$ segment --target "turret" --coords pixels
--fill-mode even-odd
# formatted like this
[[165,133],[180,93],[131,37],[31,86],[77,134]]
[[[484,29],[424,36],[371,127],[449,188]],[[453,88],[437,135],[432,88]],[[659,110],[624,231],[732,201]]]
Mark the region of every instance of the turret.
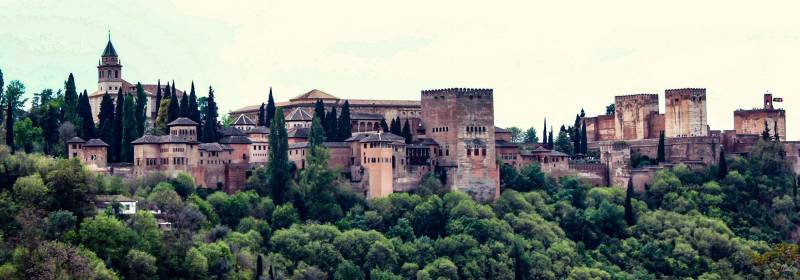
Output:
[[121,65],[116,51],[111,41],[109,32],[108,42],[102,54],[98,67],[98,82],[99,90],[102,91],[117,92],[122,86],[122,76]]

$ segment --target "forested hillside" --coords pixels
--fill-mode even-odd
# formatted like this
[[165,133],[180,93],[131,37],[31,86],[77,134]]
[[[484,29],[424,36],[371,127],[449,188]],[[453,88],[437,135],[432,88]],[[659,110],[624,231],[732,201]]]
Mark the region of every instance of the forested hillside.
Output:
[[[795,244],[798,221],[795,178],[783,158],[779,143],[761,142],[747,159],[733,156],[722,169],[692,170],[683,165],[659,172],[643,194],[619,187],[591,188],[572,177],[548,178],[535,164],[516,171],[503,169],[503,195],[492,204],[479,204],[463,193],[445,191],[436,176],[428,176],[415,193],[396,193],[386,198],[367,200],[348,189],[326,165],[326,150],[318,146],[307,168],[281,182],[270,182],[271,172],[284,172],[265,168],[256,169],[248,181],[249,191],[231,194],[196,188],[190,175],[174,177],[151,176],[131,180],[95,175],[75,160],[55,159],[38,154],[10,153],[7,147],[0,147],[0,279],[679,279],[770,279],[798,277],[798,250]],[[137,199],[139,210],[135,215],[122,215],[119,208],[96,210],[93,201],[98,194],[119,194]],[[172,223],[172,230],[158,229],[157,220]],[[148,210],[160,210],[158,217]]]

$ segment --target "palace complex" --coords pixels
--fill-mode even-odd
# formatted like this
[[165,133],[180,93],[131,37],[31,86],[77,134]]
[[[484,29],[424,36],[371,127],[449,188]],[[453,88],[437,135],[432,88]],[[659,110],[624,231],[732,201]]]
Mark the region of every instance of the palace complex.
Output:
[[[722,148],[729,154],[746,154],[757,141],[766,126],[777,131],[786,148],[787,156],[793,159],[795,172],[800,172],[800,142],[785,142],[785,110],[774,107],[772,95],[765,94],[763,108],[734,111],[734,130],[713,130],[707,125],[706,90],[701,88],[669,89],[664,92],[665,112],[659,112],[659,94],[642,94],[615,96],[613,113],[584,118],[590,155],[577,159],[539,144],[513,143],[510,131],[495,126],[493,89],[449,88],[420,91],[417,100],[379,100],[343,99],[316,89],[275,105],[283,108],[289,144],[289,160],[297,170],[305,168],[309,147],[308,136],[316,103],[321,100],[327,110],[349,104],[352,137],[339,142],[324,142],[331,155],[329,165],[339,171],[353,187],[369,197],[382,197],[391,193],[413,190],[427,173],[437,174],[449,189],[464,191],[482,202],[494,199],[500,194],[499,163],[519,168],[535,163],[554,177],[573,174],[596,185],[625,186],[630,179],[639,190],[649,183],[656,170],[680,164],[696,167],[716,163]],[[232,111],[230,116],[235,119],[230,127],[218,129],[223,138],[214,143],[198,143],[198,123],[186,118],[179,118],[169,123],[167,135],[145,135],[133,142],[133,161],[127,176],[138,176],[159,172],[175,177],[180,172],[189,173],[200,186],[233,192],[243,189],[250,170],[269,161],[269,128],[257,125],[259,104]],[[98,90],[90,95],[93,114],[97,115],[103,93],[134,92],[136,87],[122,79],[121,64],[109,39],[98,66]],[[74,138],[68,142],[70,157],[76,157],[98,170],[108,172],[107,155],[108,145],[99,140]],[[664,132],[666,162],[644,167],[633,166],[632,159],[644,157],[656,158],[659,136]],[[382,130],[381,123],[398,118],[411,126],[411,140]],[[143,85],[150,100],[149,117],[154,118],[156,85]]]

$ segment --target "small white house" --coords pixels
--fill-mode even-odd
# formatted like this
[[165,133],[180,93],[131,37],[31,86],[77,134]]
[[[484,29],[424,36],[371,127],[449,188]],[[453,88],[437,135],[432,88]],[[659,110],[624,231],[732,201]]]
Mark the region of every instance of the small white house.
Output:
[[106,208],[111,206],[116,202],[120,203],[121,207],[121,213],[124,215],[132,215],[136,213],[137,207],[137,201],[127,197],[120,195],[96,195],[95,202],[98,212],[105,211]]

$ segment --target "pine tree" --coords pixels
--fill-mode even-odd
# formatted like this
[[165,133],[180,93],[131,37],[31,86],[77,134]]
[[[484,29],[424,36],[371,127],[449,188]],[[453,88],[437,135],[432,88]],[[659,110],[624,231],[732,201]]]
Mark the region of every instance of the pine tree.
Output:
[[126,96],[124,101],[122,122],[123,122],[120,154],[123,162],[132,162],[133,152],[133,147],[131,142],[138,138],[137,135],[138,131],[137,126],[137,119],[135,109],[135,104],[134,97],[131,95]]
[[76,127],[80,125],[77,111],[78,105],[78,93],[77,93],[73,75],[74,74],[70,73],[68,79],[65,83],[65,90],[63,110],[64,114],[64,119],[74,124]]
[[218,111],[217,105],[215,101],[213,88],[209,86],[209,93],[207,101],[206,112],[204,112],[205,119],[203,121],[202,138],[202,142],[207,143],[217,142],[219,138],[217,130],[217,123]]
[[191,88],[189,96],[189,113],[188,118],[198,123],[201,123],[201,119],[198,101],[196,96],[194,83],[192,81],[191,86]]
[[[584,154],[585,156],[588,152],[588,141],[585,121],[582,121],[581,130],[581,146],[580,153]],[[583,115],[583,111],[582,109],[582,113]]]
[[91,107],[89,103],[88,94],[85,90],[79,98],[79,102],[78,109],[79,117],[81,121],[81,130],[80,136],[85,139],[89,139],[96,138],[95,124],[93,118],[91,111]]
[[764,141],[769,141],[771,140],[770,129],[769,129],[767,120],[764,120],[764,126],[765,126],[761,136]]
[[665,154],[665,134],[663,130],[662,129],[659,136],[659,140],[657,148],[657,162],[660,163],[665,162],[666,159]]
[[111,143],[111,149],[112,157],[114,161],[122,161],[121,153],[123,129],[123,119],[124,109],[125,97],[121,88],[120,88],[117,94],[115,106],[115,110],[113,126],[113,134],[114,136]]
[[346,100],[342,108],[341,114],[338,119],[338,134],[337,141],[344,141],[352,136],[352,127],[350,115],[350,110],[349,101]]
[[102,140],[107,143],[112,143],[114,135],[113,134],[114,112],[114,103],[109,93],[106,91],[102,98],[101,102],[98,116],[99,128],[99,135]]
[[334,106],[331,110],[326,116],[324,121],[327,123],[324,126],[326,130],[327,141],[336,141],[335,139],[338,134],[337,120],[338,116],[336,107]]
[[174,91],[170,93],[170,103],[168,109],[168,116],[167,123],[170,123],[180,117],[180,104],[176,93]]
[[267,126],[271,125],[273,119],[275,115],[276,109],[275,103],[273,98],[272,89],[270,86],[268,100],[266,108],[266,115],[265,122]]
[[632,204],[632,199],[634,195],[633,181],[631,177],[628,182],[625,200],[624,204],[625,218],[627,225],[630,226],[636,224],[636,216]]
[[267,168],[271,195],[275,203],[279,205],[290,201],[288,196],[289,192],[289,183],[291,179],[288,156],[288,138],[283,113],[281,108],[276,108],[275,117],[271,124],[271,132],[269,136],[269,159]]
[[720,151],[718,166],[718,168],[717,179],[720,180],[724,179],[727,175],[728,174],[728,170],[727,161],[724,148],[723,147]]
[[309,141],[309,145],[311,149],[322,144],[326,140],[326,135],[324,129],[318,116],[314,116],[312,120],[312,125],[308,137]]
[[408,119],[406,119],[401,132],[401,137],[402,135],[405,139],[405,141],[407,144],[411,143],[412,139],[412,135],[410,127],[410,123],[409,123]]
[[144,135],[145,125],[146,127],[147,112],[146,112],[148,100],[143,87],[141,83],[137,82],[136,87],[136,101],[135,108],[136,118],[137,138]]
[[380,125],[383,132],[389,132],[390,130],[389,125],[387,123],[385,118],[384,117],[381,121]]
[[155,108],[155,112],[158,113],[160,109],[160,105],[162,98],[162,89],[160,83],[160,79],[158,79],[156,93]]
[[266,104],[262,103],[259,108],[258,115],[258,120],[257,122],[258,126],[265,126],[265,105]]

